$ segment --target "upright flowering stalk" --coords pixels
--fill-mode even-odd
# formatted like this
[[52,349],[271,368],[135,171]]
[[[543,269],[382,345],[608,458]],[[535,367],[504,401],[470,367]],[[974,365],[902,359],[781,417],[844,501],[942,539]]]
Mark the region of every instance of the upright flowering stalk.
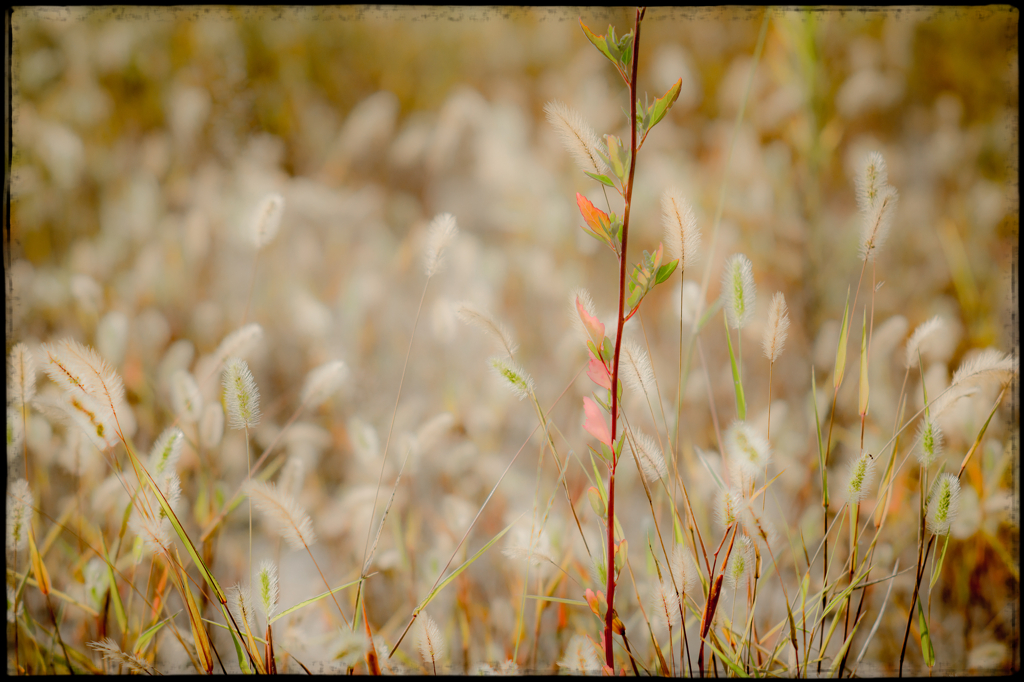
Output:
[[[261,416],[259,406],[260,393],[246,362],[235,356],[227,361],[223,375],[224,399],[231,428],[244,430],[246,443],[247,481],[251,476],[251,468],[248,433],[250,428],[258,424]],[[252,506],[249,502],[250,554],[250,566],[251,564]]]
[[[676,239],[670,239],[673,251],[680,251],[676,260],[666,260],[664,245],[660,244],[653,253],[645,252],[627,280],[627,249],[634,182],[636,154],[649,132],[665,115],[678,96],[681,86],[681,79],[662,97],[649,104],[639,105],[637,97],[637,65],[641,22],[646,9],[638,7],[633,31],[619,37],[610,25],[607,35],[596,35],[580,21],[584,33],[599,51],[612,62],[628,88],[630,100],[630,140],[627,148],[615,135],[607,135],[601,144],[580,116],[563,105],[552,103],[546,109],[550,121],[554,124],[567,148],[587,175],[601,184],[603,193],[608,187],[618,192],[624,202],[621,218],[610,210],[603,211],[581,194],[577,194],[577,204],[585,222],[584,231],[608,247],[616,256],[618,267],[618,301],[614,342],[606,338],[604,325],[594,316],[588,297],[576,296],[574,303],[583,327],[590,356],[588,375],[602,390],[584,399],[585,428],[600,444],[591,448],[608,466],[609,475],[606,498],[607,552],[605,613],[594,612],[605,621],[604,646],[606,667],[614,669],[612,632],[625,636],[625,628],[615,614],[614,601],[617,573],[625,563],[626,542],[615,538],[615,473],[624,440],[619,428],[620,364],[623,324],[637,312],[644,297],[657,285],[667,280],[694,245],[692,222],[683,206],[669,207],[680,225]],[[638,385],[644,386],[643,373],[634,371]]]

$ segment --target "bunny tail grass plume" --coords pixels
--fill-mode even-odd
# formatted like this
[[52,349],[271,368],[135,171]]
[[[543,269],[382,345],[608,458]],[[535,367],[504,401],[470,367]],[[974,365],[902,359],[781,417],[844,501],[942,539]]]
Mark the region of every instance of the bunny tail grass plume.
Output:
[[18,343],[11,351],[9,358],[9,369],[8,398],[12,407],[19,409],[30,404],[35,395],[36,383],[36,364],[34,356],[24,343]]
[[246,362],[239,358],[235,357],[228,360],[225,366],[223,376],[224,398],[229,424],[233,429],[248,429],[258,424],[260,420],[259,400],[261,396]]
[[492,357],[488,362],[496,374],[504,380],[506,384],[521,400],[532,394],[534,390],[534,382],[531,376],[517,363],[502,357]]
[[650,360],[645,350],[638,344],[631,340],[625,340],[622,349],[625,362],[621,364],[620,369],[624,381],[632,390],[650,397],[656,395],[656,389],[654,381],[654,375]]
[[123,652],[115,641],[108,636],[102,640],[87,643],[88,647],[101,653],[104,659],[114,664],[126,666],[131,671],[151,675],[158,675],[158,671],[140,656]]
[[869,453],[865,453],[852,462],[849,470],[847,486],[847,498],[850,504],[855,504],[864,500],[868,495],[874,482],[875,470],[875,463],[873,458]]
[[316,541],[311,519],[298,503],[278,490],[274,485],[254,480],[250,480],[245,486],[246,492],[258,510],[263,514],[266,521],[273,531],[279,535],[295,550],[311,547]]
[[856,197],[859,210],[865,214],[869,213],[883,189],[888,186],[888,181],[886,164],[881,154],[876,151],[868,154],[862,162],[860,171],[855,179]]
[[53,344],[44,344],[42,348],[47,361],[44,368],[48,376],[69,395],[75,397],[84,397],[94,402],[96,408],[102,412],[96,415],[97,420],[106,421],[108,417],[114,417],[118,406],[123,402],[124,390],[121,378],[106,360],[101,357],[95,350],[70,339],[64,339]]
[[954,374],[951,385],[957,386],[974,382],[989,377],[996,377],[1002,382],[1007,382],[1018,373],[1018,364],[1017,359],[994,348],[990,348],[982,351],[964,361]]
[[145,553],[150,554],[161,554],[167,551],[170,544],[170,537],[171,529],[170,522],[165,516],[155,520],[147,513],[138,508],[132,512],[129,522],[129,528],[142,540]]
[[696,590],[699,583],[698,569],[691,552],[681,544],[677,544],[673,550],[670,566],[671,574],[682,595],[692,593]]
[[601,670],[602,666],[594,646],[590,639],[584,635],[576,634],[568,641],[563,657],[558,661],[557,665],[571,673],[582,674],[592,673]]
[[671,582],[667,580],[662,580],[657,585],[652,594],[651,603],[652,610],[666,623],[671,627],[677,625],[680,621],[679,599],[676,593],[675,588]]
[[934,417],[922,419],[918,431],[918,441],[915,453],[922,466],[928,467],[940,457],[943,451],[944,435],[940,427],[936,424]]
[[770,460],[770,449],[768,443],[746,421],[736,421],[730,427],[725,436],[725,449],[731,460],[743,469],[744,473],[750,478],[764,472],[766,466]]
[[863,226],[860,252],[862,260],[875,258],[879,249],[887,239],[892,223],[898,201],[898,194],[895,188],[886,185],[880,192],[865,219]]
[[234,356],[241,357],[248,355],[256,346],[263,337],[262,327],[256,323],[250,323],[232,332],[225,337],[214,352],[217,369],[227,359]]
[[755,559],[753,543],[748,536],[739,536],[735,544],[725,571],[726,581],[730,587],[736,589],[742,587],[744,583],[753,572]]
[[441,659],[444,655],[445,647],[445,641],[436,623],[430,616],[423,612],[419,617],[422,622],[418,643],[418,649],[424,661],[429,663],[436,668]]
[[184,444],[184,434],[179,427],[169,427],[163,432],[154,443],[152,447],[149,462],[149,471],[156,478],[166,473],[174,472]]
[[435,217],[430,225],[424,252],[424,265],[427,279],[439,272],[443,265],[444,249],[456,237],[458,230],[455,217],[449,213],[444,213]]
[[782,292],[777,292],[773,297],[769,307],[768,320],[763,339],[763,349],[766,357],[772,364],[776,361],[782,352],[788,333],[790,322],[785,298]]
[[600,147],[600,143],[596,134],[579,113],[570,107],[558,101],[551,101],[545,105],[544,110],[548,121],[554,127],[567,151],[571,154],[580,168],[585,171],[599,175],[605,174],[608,168],[598,151]]
[[634,428],[633,439],[629,442],[632,450],[634,440],[636,445],[635,452],[640,463],[643,474],[649,484],[666,477],[668,473],[667,465],[663,455],[653,438],[646,434]]
[[171,401],[175,414],[183,421],[187,423],[195,423],[199,421],[202,415],[203,401],[200,390],[193,375],[186,370],[180,369],[175,371],[171,378]]
[[907,342],[905,358],[905,364],[906,368],[911,368],[918,365],[918,356],[925,341],[937,331],[943,327],[944,323],[941,317],[935,316],[918,326],[912,334]]
[[584,344],[591,339],[591,338],[580,316],[579,310],[577,306],[577,301],[587,315],[591,317],[596,318],[595,306],[592,298],[588,290],[581,287],[577,287],[571,293],[569,299],[569,316],[573,327]]
[[487,313],[476,308],[468,302],[461,302],[458,306],[456,311],[459,318],[464,322],[480,329],[492,336],[498,342],[508,355],[511,360],[518,346],[506,327]]
[[228,607],[232,616],[237,624],[242,627],[243,623],[248,624],[249,630],[255,632],[256,624],[255,614],[253,608],[250,588],[237,584],[228,589],[227,594]]
[[697,227],[697,220],[689,203],[679,191],[673,189],[665,192],[662,198],[662,206],[664,233],[665,242],[673,259],[679,259],[682,269],[694,264],[697,260],[700,243],[700,233]]
[[272,193],[265,196],[257,206],[253,213],[249,227],[249,237],[257,249],[261,249],[273,240],[279,229],[284,209],[284,199],[279,193]]
[[7,493],[6,524],[7,528],[6,541],[8,550],[20,550],[24,548],[27,542],[30,524],[33,511],[33,497],[26,479],[20,479],[11,484]]
[[728,259],[722,277],[722,293],[730,326],[734,329],[740,329],[748,323],[753,314],[756,295],[756,289],[753,278],[751,261],[744,254],[735,254]]
[[332,360],[310,371],[306,378],[301,395],[301,402],[306,404],[307,408],[312,409],[319,406],[338,390],[348,375],[348,369],[344,362],[339,360]]
[[339,632],[334,648],[334,657],[342,668],[355,667],[363,658],[369,648],[369,643],[364,633],[342,628]]
[[728,528],[731,524],[738,523],[741,517],[744,500],[742,492],[734,486],[727,489],[721,489],[717,492],[715,514],[720,525],[724,528]]
[[257,594],[259,607],[268,623],[275,613],[279,596],[279,583],[277,566],[272,560],[263,560],[259,565],[255,581],[255,587]]
[[928,529],[935,535],[945,535],[949,533],[950,527],[959,512],[960,502],[960,481],[954,474],[944,473],[937,478],[933,485],[929,496],[926,519]]

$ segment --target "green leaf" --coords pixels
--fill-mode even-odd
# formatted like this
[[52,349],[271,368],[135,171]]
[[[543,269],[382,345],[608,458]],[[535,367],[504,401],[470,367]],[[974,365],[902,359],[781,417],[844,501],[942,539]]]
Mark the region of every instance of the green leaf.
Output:
[[482,547],[469,559],[457,568],[446,578],[434,588],[413,612],[414,616],[418,615],[432,600],[435,596],[478,559],[492,546],[511,529],[512,526],[522,518],[526,512],[524,512],[490,540]]
[[144,651],[146,647],[160,629],[176,616],[181,613],[181,609],[178,612],[156,623],[148,628],[140,634],[133,648],[133,653],[137,655]]
[[739,676],[745,678],[749,678],[749,676],[741,667],[731,660],[710,641],[705,640],[708,645],[724,664],[725,664],[735,673]]
[[364,578],[359,578],[305,600],[285,610],[271,618],[268,624],[272,624],[279,619],[296,611],[304,607],[323,599],[332,594],[353,586],[361,582]]
[[592,44],[613,63],[617,63],[617,60],[610,50],[606,40],[606,36],[602,35],[600,36],[596,35],[582,22],[582,18],[580,18],[580,24],[585,34]]
[[838,669],[845,657],[858,627],[863,618],[867,614],[863,614],[858,619],[851,630],[839,652],[836,655],[833,660],[828,676],[832,677],[837,673]]
[[677,258],[665,264],[658,268],[656,276],[656,284],[660,284],[668,280],[674,272],[679,262]]
[[571,605],[587,607],[588,605],[585,601],[579,600],[555,597],[551,596],[533,595],[527,595],[527,598],[536,600],[563,603]]
[[818,461],[821,474],[823,495],[823,504],[827,507],[829,503],[828,491],[827,474],[825,463],[825,459],[824,446],[822,438],[821,425],[817,407],[816,392],[816,384],[813,365],[811,369],[812,399],[816,429],[818,452]]
[[845,371],[846,358],[847,352],[847,340],[849,329],[849,288],[844,312],[839,342],[836,357],[834,375],[834,389],[837,391],[842,382]]
[[604,175],[600,175],[590,172],[584,171],[586,175],[599,182],[611,188],[615,188],[615,184],[608,176]]
[[920,599],[918,599],[917,604],[922,653],[926,664],[930,667],[935,666],[935,654],[931,639],[926,617]]
[[727,317],[723,316],[726,328],[727,342],[731,365],[737,410],[737,418],[741,421],[745,419],[746,409],[745,398],[742,383],[736,358],[731,342],[731,337]]
[[627,180],[628,166],[628,156],[626,153],[621,140],[616,136],[612,135],[605,136],[608,153],[608,159],[611,170],[624,186]]
[[675,102],[680,94],[681,86],[681,77],[666,93],[663,97],[656,99],[653,105],[649,110],[650,116],[650,124],[646,127],[646,131],[652,128],[664,118],[670,108]]
[[103,550],[103,558],[106,564],[108,578],[110,586],[109,590],[117,621],[122,633],[127,632],[127,619],[125,609],[119,593],[113,568],[113,562],[106,547],[102,534],[100,534],[101,549]]

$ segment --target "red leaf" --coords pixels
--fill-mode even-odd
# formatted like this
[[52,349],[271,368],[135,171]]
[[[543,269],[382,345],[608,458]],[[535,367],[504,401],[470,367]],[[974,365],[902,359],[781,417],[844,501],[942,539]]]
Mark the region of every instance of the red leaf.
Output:
[[601,442],[612,448],[612,442],[610,428],[599,405],[593,399],[589,397],[584,397],[584,409],[586,417],[584,425],[585,430]]
[[595,207],[588,199],[581,194],[577,192],[577,203],[584,220],[593,232],[606,240],[609,233],[610,221],[608,214]]
[[587,375],[598,385],[609,390],[611,389],[611,377],[604,363],[593,355],[593,353],[588,351],[590,358]]
[[579,316],[596,347],[601,348],[605,334],[605,326],[596,317],[589,314],[578,296],[576,299],[576,305]]

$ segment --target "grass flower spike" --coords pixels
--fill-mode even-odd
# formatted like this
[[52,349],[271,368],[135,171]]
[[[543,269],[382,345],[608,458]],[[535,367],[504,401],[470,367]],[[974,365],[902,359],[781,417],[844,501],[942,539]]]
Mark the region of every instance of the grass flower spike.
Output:
[[697,227],[697,221],[689,202],[676,190],[667,190],[662,198],[662,212],[664,231],[664,240],[673,259],[678,259],[682,268],[689,267],[697,261],[701,235]]
[[636,443],[636,454],[641,466],[643,474],[648,483],[652,484],[659,479],[666,478],[668,474],[668,468],[663,454],[653,438],[647,434],[634,429],[634,439]]
[[250,323],[239,328],[225,337],[214,352],[217,367],[232,356],[242,357],[248,355],[260,341],[264,334],[262,327],[256,323]]
[[878,151],[868,153],[861,165],[861,172],[855,177],[856,196],[858,207],[863,214],[869,213],[882,191],[888,184],[887,168],[884,158]]
[[755,558],[753,543],[748,536],[740,536],[736,540],[731,556],[725,570],[726,581],[729,586],[735,589],[741,588],[752,573],[754,568]]
[[558,665],[570,673],[581,674],[593,673],[601,669],[601,664],[594,646],[590,639],[584,635],[576,634],[569,640],[562,658],[558,661]]
[[960,503],[960,481],[953,473],[944,473],[938,477],[933,486],[929,496],[926,520],[928,529],[936,535],[947,535],[959,511]]
[[608,169],[599,152],[600,146],[597,135],[577,111],[558,101],[551,101],[546,104],[544,108],[547,119],[556,130],[566,150],[570,152],[577,164],[583,171],[599,175],[605,174]]
[[344,362],[337,360],[332,360],[310,371],[306,378],[301,395],[301,402],[311,409],[319,406],[337,391],[348,375],[348,369]]
[[869,494],[874,481],[875,471],[875,463],[873,458],[869,453],[865,453],[853,461],[850,467],[849,476],[847,484],[847,499],[852,505],[864,500]]
[[175,371],[171,378],[171,401],[176,415],[186,423],[196,423],[202,418],[203,400],[199,387],[191,373],[183,369]]
[[255,583],[259,607],[267,621],[272,618],[276,610],[279,594],[278,570],[276,564],[269,560],[263,560],[258,567]]
[[925,341],[937,331],[943,327],[943,322],[941,317],[935,316],[917,327],[910,337],[907,343],[905,357],[905,364],[906,368],[911,368],[918,365],[918,356]]
[[260,398],[259,390],[245,361],[237,357],[229,359],[223,372],[224,399],[227,410],[228,423],[232,429],[248,429],[258,424],[260,420],[259,402]]
[[11,406],[17,408],[30,404],[35,395],[36,383],[36,362],[32,353],[24,343],[18,343],[10,352],[8,363],[9,363],[8,398],[11,402]]
[[317,542],[311,519],[297,502],[280,491],[272,484],[251,480],[246,485],[245,489],[256,508],[263,514],[265,520],[274,532],[281,536],[293,549],[301,549],[310,547]]
[[922,466],[928,467],[940,457],[943,451],[944,437],[943,432],[933,419],[924,418],[921,423],[918,430],[918,443],[915,452]]
[[477,327],[492,336],[505,351],[511,360],[519,347],[506,327],[484,311],[479,310],[468,302],[461,302],[457,308],[457,315],[463,322]]
[[622,358],[624,362],[620,369],[622,378],[631,389],[650,398],[656,394],[654,374],[648,354],[640,345],[631,340],[624,340],[622,348]]
[[24,548],[27,542],[29,530],[33,509],[33,496],[25,479],[20,479],[13,482],[10,486],[7,494],[6,525],[6,542],[8,550],[20,550]]
[[518,364],[503,357],[492,357],[489,362],[495,373],[505,381],[507,386],[522,400],[530,395],[534,389],[534,382],[531,376]]
[[782,292],[777,292],[773,297],[769,307],[768,321],[765,330],[763,340],[763,351],[768,360],[773,363],[777,360],[781,353],[788,335],[788,330],[790,323],[785,297]]
[[458,230],[455,217],[449,213],[443,213],[434,218],[429,227],[424,254],[424,264],[426,276],[429,279],[443,267],[444,261],[444,251],[448,244],[457,236]]
[[756,293],[756,288],[753,278],[751,261],[744,254],[736,254],[728,259],[722,277],[722,293],[730,326],[734,329],[740,329],[746,325],[753,315]]
[[424,661],[430,663],[436,675],[437,668],[437,664],[444,655],[445,647],[445,642],[440,630],[432,618],[425,613],[421,613],[419,617],[422,621],[418,649]]
[[272,193],[263,198],[254,211],[249,228],[249,236],[256,248],[261,249],[272,241],[279,230],[284,209],[284,199],[280,194]]
[[898,200],[898,194],[895,188],[886,185],[878,194],[870,211],[866,216],[862,230],[860,254],[862,259],[874,259],[877,255],[877,251],[886,241],[892,225]]
[[763,472],[770,459],[770,449],[768,444],[747,422],[737,421],[731,425],[725,436],[726,451],[730,458],[730,462],[739,465],[749,479]]

